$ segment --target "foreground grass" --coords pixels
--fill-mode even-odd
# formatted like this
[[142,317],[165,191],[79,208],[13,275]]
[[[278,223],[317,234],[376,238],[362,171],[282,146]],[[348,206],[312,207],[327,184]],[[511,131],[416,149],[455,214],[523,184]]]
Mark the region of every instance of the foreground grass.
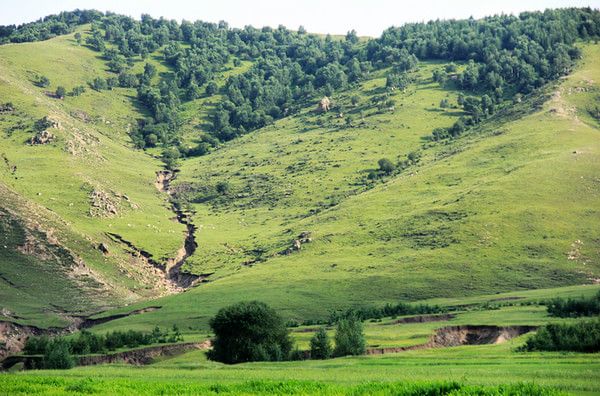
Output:
[[[597,380],[600,375],[600,360],[598,354],[554,353],[517,353],[513,351],[520,341],[513,341],[502,345],[473,346],[404,352],[400,354],[371,357],[342,358],[324,361],[280,362],[276,363],[252,363],[228,366],[206,360],[203,352],[197,351],[142,367],[119,365],[81,367],[67,371],[34,371],[0,376],[0,389],[9,394],[29,394],[34,393],[65,394],[69,392],[115,394],[210,394],[214,393],[235,394],[414,394],[449,394],[441,390],[440,383],[461,382],[455,394],[542,394],[539,387],[550,388],[573,394],[600,394],[600,385]],[[440,389],[439,393],[427,393],[424,389]],[[518,387],[521,383],[536,384],[532,386]]]

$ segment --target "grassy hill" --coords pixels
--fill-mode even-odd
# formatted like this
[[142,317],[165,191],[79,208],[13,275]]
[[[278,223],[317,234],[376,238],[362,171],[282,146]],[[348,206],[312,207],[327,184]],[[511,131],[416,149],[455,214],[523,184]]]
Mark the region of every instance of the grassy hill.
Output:
[[[385,90],[385,69],[376,71],[357,86],[332,95],[334,111],[318,113],[313,102],[297,114],[219,146],[208,155],[180,160],[177,179],[172,185],[173,196],[192,216],[198,248],[183,266],[186,271],[211,275],[208,283],[158,302],[164,309],[114,323],[119,326],[135,322],[170,324],[176,318],[200,317],[199,329],[220,306],[243,299],[263,299],[297,319],[324,317],[330,309],[393,301],[465,296],[589,283],[599,278],[598,224],[598,123],[587,112],[597,98],[599,72],[592,61],[600,54],[597,44],[582,46],[584,57],[572,75],[492,117],[459,139],[435,143],[426,139],[436,127],[450,127],[462,113],[458,108],[439,108],[442,98],[454,105],[458,90],[442,87],[431,79],[432,71],[445,63],[421,61],[408,88],[392,92],[393,105],[381,107],[376,98]],[[145,111],[135,98],[135,89],[121,88],[99,92],[89,89],[81,96],[56,99],[50,93],[59,85],[71,88],[108,73],[102,57],[66,35],[42,42],[0,46],[0,94],[14,103],[15,111],[0,115],[3,138],[0,144],[5,169],[0,175],[5,213],[10,213],[11,246],[22,246],[24,228],[39,231],[39,243],[67,248],[75,264],[82,260],[94,287],[63,286],[90,302],[78,307],[70,306],[68,294],[58,307],[42,301],[23,308],[21,300],[54,301],[53,291],[26,287],[30,279],[46,272],[43,255],[19,253],[19,257],[1,256],[3,291],[8,312],[21,321],[47,325],[67,312],[86,312],[160,296],[175,291],[154,264],[176,257],[183,243],[185,227],[174,219],[167,196],[154,188],[155,174],[163,166],[153,152],[134,149],[127,133]],[[183,139],[193,142],[220,94],[185,103],[183,110]],[[36,121],[48,116],[60,125],[50,129],[56,140],[44,145],[26,144],[36,132]],[[404,162],[411,155],[407,168],[384,177],[368,178],[381,158]],[[228,64],[216,80],[222,85],[227,76],[247,70],[249,61],[237,67]],[[158,51],[148,58],[165,77],[171,72]],[[71,283],[74,263],[48,275]],[[42,74],[52,81],[49,88],[38,88],[32,83]],[[132,69],[141,71],[143,62],[138,59]],[[146,301],[134,307],[158,303]]]
[[[599,54],[598,46],[584,46],[584,59],[572,75],[504,114],[500,114],[466,136],[447,144],[423,143],[422,139],[433,127],[450,123],[455,114],[431,110],[447,93],[426,80],[428,64],[421,66],[424,81],[395,96],[398,104],[395,111],[365,116],[365,126],[349,128],[334,115],[316,115],[311,109],[250,136],[243,137],[202,158],[184,161],[176,185],[188,199],[221,181],[229,182],[232,193],[191,205],[200,248],[188,262],[195,272],[216,272],[212,281],[188,292],[148,303],[164,307],[160,310],[115,321],[100,328],[149,327],[182,319],[191,332],[203,331],[210,316],[220,307],[240,300],[257,299],[269,302],[291,319],[323,318],[332,309],[393,301],[465,296],[595,282],[598,277],[597,227],[599,187],[595,177],[599,151],[597,122],[586,113],[597,95],[598,72],[592,61]],[[370,185],[364,181],[366,172],[382,157],[399,158],[416,149],[422,154],[419,162],[398,175]],[[291,254],[281,254],[303,230],[310,232],[312,241]],[[374,77],[361,92],[381,86],[382,81]],[[329,125],[303,130],[301,125],[317,125],[319,118]],[[335,206],[327,202],[334,196]]]
[[[117,304],[166,293],[168,286],[152,266],[131,255],[123,245],[107,234],[115,234],[158,259],[175,256],[183,241],[184,227],[175,221],[165,195],[156,190],[154,183],[156,171],[162,168],[160,161],[131,147],[126,131],[139,115],[139,109],[132,99],[136,91],[118,88],[110,92],[99,93],[89,89],[83,95],[59,100],[48,95],[59,85],[71,88],[77,85],[85,85],[97,75],[105,73],[105,65],[94,52],[77,44],[71,34],[43,42],[0,46],[0,96],[14,105],[15,111],[0,114],[2,170],[0,174],[2,209],[20,212],[11,204],[13,195],[26,206],[37,207],[52,215],[54,223],[24,211],[19,213],[23,222],[35,222],[35,228],[54,235],[55,240],[48,243],[68,247],[77,261],[81,259],[97,281],[105,284],[109,298],[93,296],[95,307]],[[44,275],[35,268],[44,265],[44,258],[34,255],[26,259],[37,262],[35,266],[21,264],[4,255],[0,256],[0,263],[6,283],[2,285],[4,294],[19,293],[40,301],[37,305],[48,314],[64,311],[73,311],[72,301],[54,308],[48,304],[56,300],[44,291],[30,287],[29,277],[49,276],[48,283],[54,280],[54,273]],[[59,124],[48,129],[56,138],[50,143],[42,145],[27,144],[36,132],[36,122],[46,116]],[[48,76],[52,84],[47,88],[37,88],[32,83],[40,75]],[[4,308],[21,315],[19,308],[8,301]],[[108,253],[104,254],[97,248],[101,243],[108,247]],[[67,293],[73,287],[59,287]]]

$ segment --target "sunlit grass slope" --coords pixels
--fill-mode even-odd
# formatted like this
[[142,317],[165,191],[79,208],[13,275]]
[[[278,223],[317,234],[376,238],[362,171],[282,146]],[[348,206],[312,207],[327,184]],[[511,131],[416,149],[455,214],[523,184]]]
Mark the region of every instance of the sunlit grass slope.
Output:
[[[334,127],[341,122],[329,115],[303,114],[242,138],[205,157],[183,163],[180,182],[213,183],[227,179],[234,189],[266,174],[265,181],[254,184],[257,192],[223,204],[193,203],[200,245],[191,264],[196,271],[216,271],[215,280],[183,294],[161,300],[162,310],[114,322],[114,326],[170,321],[177,317],[194,318],[201,328],[218,308],[239,300],[260,299],[274,305],[288,316],[301,319],[326,316],[329,309],[390,301],[472,296],[480,294],[590,283],[599,276],[599,253],[595,246],[600,234],[600,186],[597,179],[600,157],[599,125],[587,115],[587,109],[597,99],[600,70],[593,62],[600,53],[599,46],[585,46],[584,58],[574,73],[549,90],[550,99],[538,109],[527,101],[523,103],[530,113],[513,120],[497,117],[450,144],[422,145],[420,138],[428,134],[433,127],[451,123],[454,116],[426,110],[447,94],[434,86],[410,87],[407,94],[396,93],[396,112],[365,117],[365,123],[378,129]],[[364,192],[352,184],[381,157],[400,158],[419,148],[423,156],[418,164]],[[310,231],[313,240],[291,255],[278,255],[302,231]],[[255,249],[265,257],[249,266],[242,264],[256,257]],[[318,204],[342,196],[334,206]],[[383,81],[372,79],[370,90]],[[327,127],[316,126],[320,116]],[[402,102],[413,109],[404,111]]]
[[[164,293],[154,272],[124,252],[124,246],[110,239],[106,233],[116,233],[140,249],[150,252],[156,259],[174,257],[183,242],[184,227],[174,220],[165,196],[156,190],[154,183],[156,171],[162,168],[161,162],[138,150],[132,148],[127,132],[136,119],[143,116],[134,99],[136,90],[117,88],[111,91],[96,92],[89,88],[80,96],[59,100],[47,94],[61,84],[69,91],[76,85],[86,86],[94,77],[107,77],[104,62],[93,50],[77,45],[71,34],[42,42],[0,46],[0,102],[13,102],[15,112],[0,115],[0,153],[2,157],[0,183],[32,205],[44,207],[61,219],[61,224],[39,224],[40,228],[78,236],[78,243],[60,238],[57,243],[71,245],[71,249],[107,286],[115,297],[122,302]],[[31,145],[27,143],[34,134],[34,123],[47,115],[61,124],[49,130],[57,137],[53,142],[42,145]],[[117,208],[117,214],[99,212],[99,216],[91,216],[93,191],[103,192]],[[21,278],[35,274],[33,266],[21,265],[12,283],[19,284]],[[33,83],[40,75],[48,77],[52,84],[47,88],[36,87]],[[31,296],[46,303],[53,301],[51,296],[42,293]],[[20,266],[3,255],[0,260],[3,266]],[[14,210],[3,192],[0,206]],[[109,254],[104,256],[98,249],[100,242],[108,246]],[[24,284],[22,293],[35,293]],[[12,310],[16,308],[9,304],[5,308]],[[28,220],[44,221],[34,217]],[[69,311],[68,305],[60,308]]]

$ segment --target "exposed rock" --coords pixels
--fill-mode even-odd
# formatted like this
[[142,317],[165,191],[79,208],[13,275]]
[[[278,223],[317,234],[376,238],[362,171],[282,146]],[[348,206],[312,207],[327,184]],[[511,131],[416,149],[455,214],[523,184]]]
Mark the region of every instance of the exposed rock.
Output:
[[304,231],[298,235],[297,239],[293,239],[292,246],[283,251],[281,254],[289,255],[295,251],[297,251],[301,250],[303,244],[312,242],[312,240],[311,233],[307,231]]
[[111,217],[117,215],[120,202],[120,199],[110,194],[98,189],[94,189],[90,195],[90,202],[91,206],[90,211],[90,216],[95,217]]
[[320,101],[317,107],[317,110],[321,112],[325,112],[329,111],[331,106],[331,102],[329,98],[326,96],[320,100]]
[[14,111],[14,107],[12,103],[8,102],[9,103],[0,104],[0,113],[9,113]]
[[43,130],[43,131],[36,133],[30,140],[30,144],[33,145],[39,145],[46,144],[52,142],[55,138],[55,136],[47,130]]

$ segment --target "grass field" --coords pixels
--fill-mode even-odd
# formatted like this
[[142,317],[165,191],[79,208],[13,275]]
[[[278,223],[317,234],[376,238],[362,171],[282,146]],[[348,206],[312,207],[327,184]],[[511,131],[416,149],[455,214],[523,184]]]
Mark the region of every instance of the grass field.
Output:
[[62,393],[161,394],[194,394],[214,392],[238,394],[259,393],[267,393],[284,394],[371,394],[381,388],[381,394],[400,394],[385,388],[397,384],[411,385],[441,381],[454,381],[473,386],[493,386],[522,383],[554,388],[572,394],[599,394],[600,388],[597,379],[600,374],[600,360],[597,355],[544,353],[514,353],[513,349],[519,340],[505,344],[490,346],[470,346],[422,351],[411,351],[398,354],[373,357],[341,358],[325,361],[282,362],[278,363],[255,363],[227,366],[205,360],[204,352],[193,352],[144,367],[114,365],[78,368],[67,371],[38,371],[0,376],[0,387],[11,394],[40,393]]

